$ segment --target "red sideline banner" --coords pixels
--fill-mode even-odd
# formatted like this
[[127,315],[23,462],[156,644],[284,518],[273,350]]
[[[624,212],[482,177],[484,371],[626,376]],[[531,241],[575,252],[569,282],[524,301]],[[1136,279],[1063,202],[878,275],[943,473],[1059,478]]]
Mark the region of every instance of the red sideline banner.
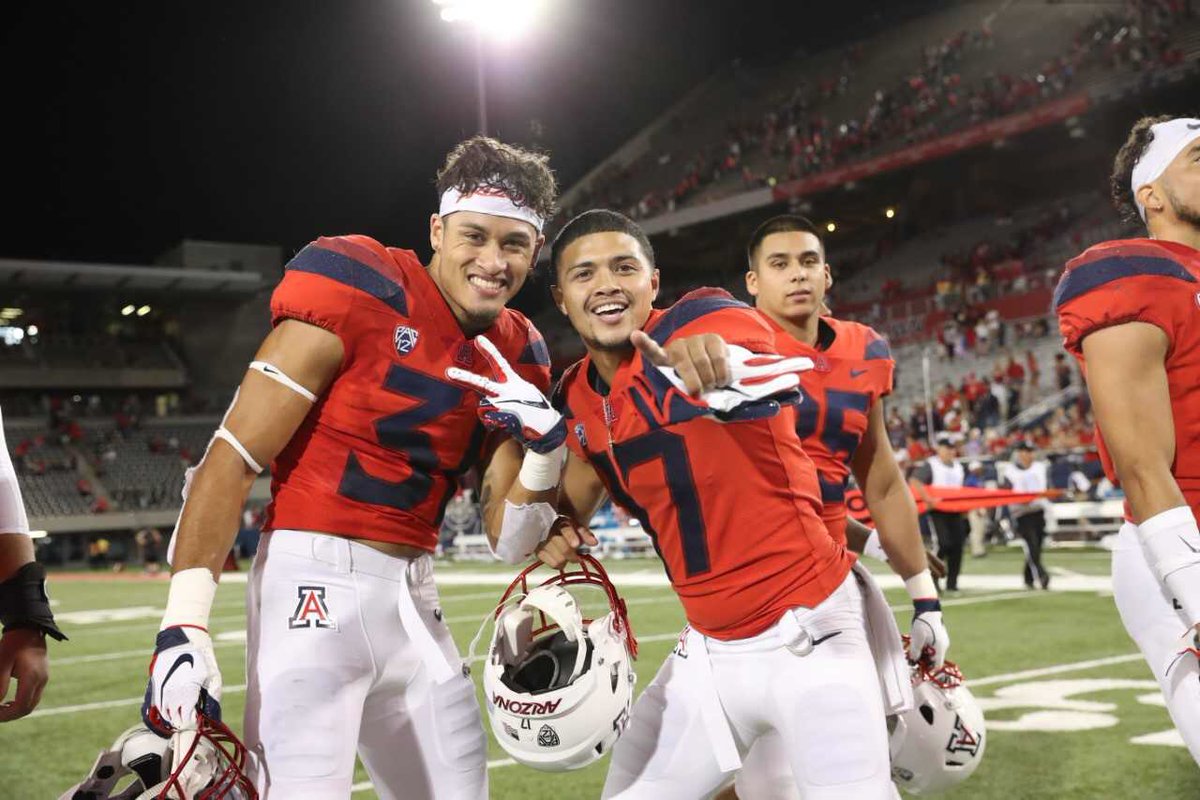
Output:
[[[975,509],[1029,503],[1039,498],[1053,496],[1058,492],[1032,493],[1021,493],[1008,490],[977,488],[955,488],[927,486],[925,491],[938,502],[938,510],[950,513],[962,513]],[[849,516],[864,524],[872,524],[871,516],[860,490],[848,490],[844,496]],[[913,496],[919,513],[925,513],[926,509],[922,500],[913,491]]]
[[960,132],[935,139],[864,161],[776,185],[773,190],[773,198],[777,202],[814,193],[889,171],[937,159],[999,139],[1013,136],[1081,114],[1091,106],[1087,93],[1080,93],[1051,101],[1032,109],[992,120]]

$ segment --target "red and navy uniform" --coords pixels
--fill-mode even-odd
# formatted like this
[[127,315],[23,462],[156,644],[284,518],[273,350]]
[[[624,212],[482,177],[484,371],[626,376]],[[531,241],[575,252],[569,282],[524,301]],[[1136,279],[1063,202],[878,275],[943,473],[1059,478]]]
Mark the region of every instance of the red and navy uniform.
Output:
[[[1076,357],[1086,377],[1082,346],[1084,337],[1103,328],[1130,322],[1143,322],[1161,328],[1170,341],[1165,361],[1176,441],[1172,472],[1189,505],[1200,515],[1200,251],[1178,243],[1147,239],[1115,240],[1095,245],[1069,262],[1055,290],[1053,302],[1064,340],[1064,347]],[[1117,478],[1101,432],[1097,429],[1097,443],[1106,475],[1116,484]]]
[[[342,340],[344,355],[339,373],[272,465],[272,496],[263,529],[297,529],[414,546],[434,551],[442,514],[461,474],[478,460],[485,432],[477,417],[478,393],[448,383],[443,374],[448,367],[476,368],[474,342],[465,335],[430,275],[412,251],[386,247],[364,235],[320,238],[293,257],[271,299],[272,323],[292,318],[331,331]],[[544,341],[532,324],[517,311],[505,309],[485,334],[523,377],[545,391],[549,388],[549,357]]]
[[[820,517],[820,496],[815,468],[801,446],[790,410],[763,418],[725,423],[703,413],[636,353],[620,366],[611,387],[604,385],[588,356],[567,370],[555,394],[556,407],[565,415],[571,452],[593,465],[615,502],[635,516],[652,539],[692,626],[705,635],[725,640],[751,637],[771,626],[788,608],[816,606],[841,584],[850,569],[853,557],[830,537]],[[776,353],[774,332],[757,313],[719,289],[692,292],[666,311],[654,310],[644,329],[660,346],[681,337],[713,332],[756,353]]]
[[832,537],[840,544],[846,544],[847,511],[845,497],[852,459],[868,428],[870,408],[893,389],[894,363],[887,341],[871,328],[856,322],[820,317],[816,346],[800,342],[764,314],[764,319],[775,329],[779,354],[790,356],[805,356],[814,360],[814,369],[801,373],[801,402],[796,408],[796,428],[804,449],[816,466],[823,506],[822,517]]

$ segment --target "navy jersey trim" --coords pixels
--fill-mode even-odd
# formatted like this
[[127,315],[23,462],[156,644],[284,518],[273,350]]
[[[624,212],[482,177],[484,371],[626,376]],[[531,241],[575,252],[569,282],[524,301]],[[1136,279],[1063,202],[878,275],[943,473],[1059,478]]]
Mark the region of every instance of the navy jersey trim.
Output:
[[726,308],[741,308],[749,310],[749,306],[729,296],[710,296],[693,299],[682,299],[661,316],[653,329],[647,332],[650,337],[660,345],[664,345],[668,339],[680,329],[703,316]]
[[863,356],[864,360],[892,360],[892,354],[888,342],[881,337],[870,342],[866,348]]
[[524,364],[530,364],[549,368],[551,364],[548,349],[544,339],[531,332],[529,340],[520,354],[518,358],[518,362]]
[[1196,283],[1197,279],[1177,262],[1165,257],[1141,256],[1112,256],[1072,268],[1064,274],[1054,292],[1053,305],[1056,312],[1065,304],[1103,285],[1123,278],[1141,276],[1159,276],[1179,279],[1187,282]]
[[320,275],[365,293],[379,300],[404,316],[408,316],[407,298],[403,287],[368,265],[342,253],[309,244],[300,251],[288,264],[286,269]]

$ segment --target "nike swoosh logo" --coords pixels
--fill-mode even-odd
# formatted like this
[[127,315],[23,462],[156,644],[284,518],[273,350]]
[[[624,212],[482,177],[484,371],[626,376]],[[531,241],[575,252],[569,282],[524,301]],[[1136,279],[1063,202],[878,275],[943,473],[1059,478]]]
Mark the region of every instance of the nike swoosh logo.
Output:
[[508,403],[516,403],[540,409],[549,409],[550,405],[545,400],[535,401],[531,401],[519,399],[511,399],[513,400],[501,401]]
[[865,369],[861,369],[855,370],[850,370],[850,375],[852,378],[856,378],[864,374],[869,370]]
[[1200,550],[1198,550],[1193,546],[1187,540],[1180,536],[1179,539],[1188,549],[1194,553],[1200,554]]
[[172,674],[179,668],[185,664],[194,665],[194,659],[191,653],[180,655],[167,673],[160,687],[160,699],[159,706],[161,707],[163,702],[162,693],[166,686],[169,682]]
[[813,640],[811,644],[814,648],[818,645],[824,642],[841,634],[843,631],[835,631]]
[[1200,123],[1195,123],[1197,124],[1188,124],[1187,127],[1190,130],[1200,130]]

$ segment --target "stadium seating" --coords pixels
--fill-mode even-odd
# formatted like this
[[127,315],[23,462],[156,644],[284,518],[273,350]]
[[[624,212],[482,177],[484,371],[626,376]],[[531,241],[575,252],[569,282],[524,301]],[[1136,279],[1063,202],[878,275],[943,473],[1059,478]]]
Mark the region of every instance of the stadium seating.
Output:
[[56,434],[43,430],[31,431],[28,425],[7,428],[6,437],[14,451],[19,481],[31,517],[56,517],[111,511],[136,511],[178,508],[185,467],[201,458],[217,420],[207,418],[172,424],[156,420],[141,428],[130,428],[119,434],[112,421],[90,420],[71,424],[71,434]]
[[643,219],[858,160],[1027,108],[1070,91],[1098,89],[1139,78],[1150,65],[1166,67],[1200,57],[1200,31],[1193,20],[1177,19],[1178,10],[1164,4],[1103,2],[1087,4],[1015,3],[994,7],[968,3],[954,6],[836,51],[800,53],[780,64],[734,63],[697,88],[658,123],[641,155],[628,163],[605,165],[565,198],[562,220],[592,205],[616,208]]

